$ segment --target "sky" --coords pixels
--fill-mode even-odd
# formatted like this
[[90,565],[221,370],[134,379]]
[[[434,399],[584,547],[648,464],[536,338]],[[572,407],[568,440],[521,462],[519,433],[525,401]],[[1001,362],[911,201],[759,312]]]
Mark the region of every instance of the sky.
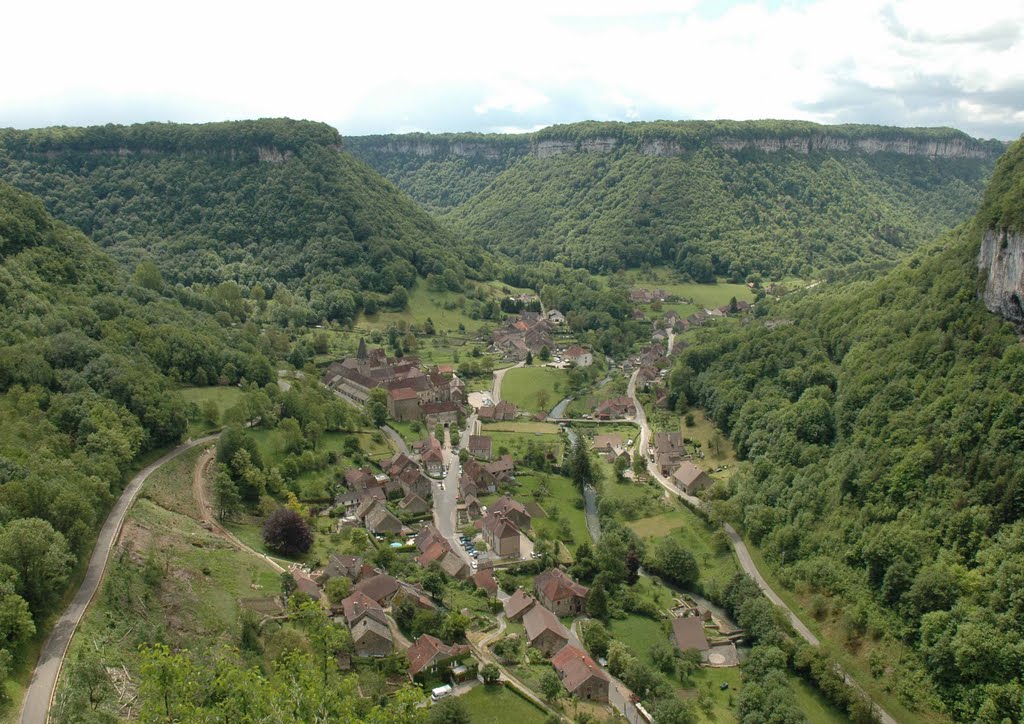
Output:
[[8,4],[4,10],[5,38],[0,47],[0,128],[160,121],[197,122],[280,116],[324,121],[346,135],[419,131],[525,132],[553,124],[589,120],[730,119],[783,118],[832,123],[872,123],[903,126],[951,126],[983,138],[1015,139],[1024,133],[1024,0],[779,0],[718,2],[706,0],[518,0],[514,2],[290,2],[183,0],[174,3],[38,0]]

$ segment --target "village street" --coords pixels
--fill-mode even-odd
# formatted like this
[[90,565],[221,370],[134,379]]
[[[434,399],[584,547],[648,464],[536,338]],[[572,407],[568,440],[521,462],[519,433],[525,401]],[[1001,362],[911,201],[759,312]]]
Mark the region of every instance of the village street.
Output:
[[[458,539],[458,532],[456,528],[456,514],[459,485],[459,458],[452,450],[451,430],[446,428],[443,450],[444,460],[448,470],[440,485],[435,482],[433,492],[435,526],[442,536],[447,539],[453,551],[470,565],[473,560],[465,550]],[[460,436],[462,445],[468,444],[468,437],[476,427],[476,415],[472,414],[467,418],[465,431],[461,432],[455,429],[455,434]]]

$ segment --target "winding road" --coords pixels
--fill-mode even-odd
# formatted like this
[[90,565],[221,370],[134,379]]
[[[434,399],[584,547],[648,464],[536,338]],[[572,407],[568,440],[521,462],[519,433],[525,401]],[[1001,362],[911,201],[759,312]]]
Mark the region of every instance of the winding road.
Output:
[[[753,579],[767,598],[785,612],[795,631],[812,646],[820,646],[820,641],[769,585],[756,566],[742,538],[729,523],[723,523],[723,527],[734,550],[743,571]],[[701,510],[706,510],[706,504],[701,499],[687,494],[680,490],[668,479],[661,475],[655,464],[648,459],[648,449],[652,436],[644,409],[636,395],[636,381],[639,369],[630,378],[627,393],[632,399],[637,411],[634,421],[641,427],[641,436],[637,452],[648,460],[647,472],[670,494],[682,499],[691,507]],[[848,685],[871,702],[874,712],[883,724],[898,724],[897,720],[880,707],[858,683],[836,663],[837,670]]]
[[57,620],[43,646],[23,702],[20,719],[24,724],[42,724],[47,721],[58,678],[72,638],[101,584],[114,545],[120,532],[126,515],[148,477],[163,465],[195,447],[209,443],[216,439],[218,435],[211,435],[183,443],[144,468],[131,479],[105,520],[100,530],[84,577],[74,598]]

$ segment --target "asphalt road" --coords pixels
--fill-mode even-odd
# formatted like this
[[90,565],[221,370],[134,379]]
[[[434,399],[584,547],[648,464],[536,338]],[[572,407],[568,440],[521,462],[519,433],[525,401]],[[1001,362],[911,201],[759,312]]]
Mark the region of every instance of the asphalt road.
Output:
[[[452,452],[450,430],[446,429],[443,453],[448,472],[443,479],[444,490],[435,482],[433,492],[435,525],[442,536],[448,540],[453,550],[470,565],[472,559],[457,539],[455,524],[459,476],[459,463],[458,456]],[[476,414],[469,416],[466,421],[466,430],[462,433],[463,443],[468,444],[468,437],[476,423]],[[461,434],[456,429],[455,434]]]
[[114,544],[120,532],[125,517],[146,479],[161,466],[194,447],[206,444],[216,439],[216,434],[181,444],[139,472],[127,485],[100,530],[83,580],[73,599],[57,621],[43,646],[22,705],[20,721],[26,724],[42,724],[47,721],[58,677],[71,640],[100,585]]

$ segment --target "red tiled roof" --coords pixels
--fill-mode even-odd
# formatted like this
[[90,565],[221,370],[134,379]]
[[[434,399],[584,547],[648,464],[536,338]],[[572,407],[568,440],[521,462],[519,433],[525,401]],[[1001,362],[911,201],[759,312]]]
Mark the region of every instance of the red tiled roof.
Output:
[[536,589],[546,598],[550,601],[557,601],[572,597],[586,598],[589,589],[577,583],[558,568],[552,568],[537,576],[535,580]]
[[492,595],[496,595],[498,591],[498,585],[493,575],[492,569],[480,569],[471,577],[474,583],[477,587],[486,591]]
[[357,591],[341,601],[343,613],[350,626],[356,620],[364,615],[369,615],[375,618],[379,621],[386,623],[386,620],[383,608],[377,602],[361,591]]
[[469,652],[469,647],[464,645],[447,645],[435,637],[428,634],[422,634],[406,652],[409,663],[408,673],[414,676],[434,662],[441,659],[452,658],[463,655]]
[[597,678],[605,682],[611,681],[608,676],[587,653],[573,645],[567,645],[551,659],[551,663],[559,673],[563,684],[570,693],[574,693],[581,685],[591,678]]
[[399,582],[394,578],[386,574],[379,574],[363,580],[355,586],[355,590],[362,592],[378,603],[399,590]]
[[408,387],[404,387],[392,390],[389,393],[393,401],[413,400],[418,398],[416,391]]
[[521,614],[530,607],[536,604],[536,599],[531,595],[522,589],[518,589],[504,604],[504,610],[507,617],[511,619],[517,618]]

